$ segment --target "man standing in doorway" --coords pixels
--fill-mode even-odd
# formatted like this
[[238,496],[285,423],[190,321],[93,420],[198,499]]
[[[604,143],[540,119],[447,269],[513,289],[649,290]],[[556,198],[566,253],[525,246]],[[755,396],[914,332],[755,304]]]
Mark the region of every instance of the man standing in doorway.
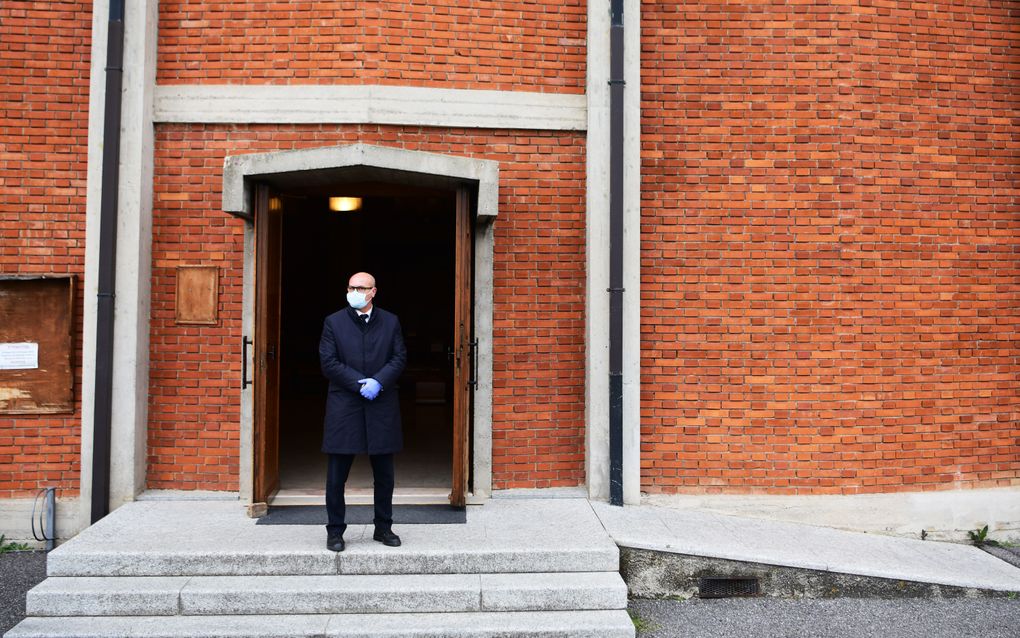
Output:
[[395,482],[393,455],[402,449],[401,419],[396,383],[405,366],[407,356],[398,317],[372,304],[377,291],[374,276],[360,271],[352,276],[347,287],[348,307],[325,318],[319,349],[321,370],[329,381],[322,451],[329,455],[326,491],[328,549],[338,552],[344,550],[345,514],[345,484],[356,454],[368,454],[374,475],[374,539],[393,548],[401,544],[398,536],[392,532],[392,496]]

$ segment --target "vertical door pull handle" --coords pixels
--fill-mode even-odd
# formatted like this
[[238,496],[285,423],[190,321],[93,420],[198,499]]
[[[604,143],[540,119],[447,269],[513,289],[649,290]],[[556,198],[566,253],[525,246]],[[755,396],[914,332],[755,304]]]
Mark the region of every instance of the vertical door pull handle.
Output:
[[246,336],[243,336],[242,341],[242,390],[246,389],[250,385],[254,382],[248,380],[248,347],[253,345],[253,341]]
[[469,342],[469,355],[471,359],[472,368],[471,377],[467,384],[473,388],[477,388],[478,382],[478,359],[477,355],[478,345],[478,340],[476,339]]

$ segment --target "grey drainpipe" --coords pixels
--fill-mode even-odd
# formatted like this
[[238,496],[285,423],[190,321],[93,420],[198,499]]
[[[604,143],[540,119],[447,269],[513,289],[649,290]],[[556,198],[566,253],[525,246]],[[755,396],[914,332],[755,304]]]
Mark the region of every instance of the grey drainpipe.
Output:
[[110,0],[107,52],[103,152],[99,239],[94,415],[91,522],[95,523],[109,513],[114,325],[114,306],[120,150],[121,100],[123,68],[124,14],[124,0]]
[[610,82],[610,268],[609,369],[609,408],[610,500],[612,505],[623,506],[622,442],[623,438],[623,392],[622,353],[623,331],[623,154],[624,128],[623,124],[624,70],[623,66],[624,48],[623,0],[611,0]]

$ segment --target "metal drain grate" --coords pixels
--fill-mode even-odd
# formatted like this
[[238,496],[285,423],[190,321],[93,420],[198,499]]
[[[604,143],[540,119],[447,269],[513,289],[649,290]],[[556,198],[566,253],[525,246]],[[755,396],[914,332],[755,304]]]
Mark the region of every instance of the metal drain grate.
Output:
[[701,578],[699,584],[699,597],[704,598],[721,598],[755,596],[760,595],[759,579],[755,578]]

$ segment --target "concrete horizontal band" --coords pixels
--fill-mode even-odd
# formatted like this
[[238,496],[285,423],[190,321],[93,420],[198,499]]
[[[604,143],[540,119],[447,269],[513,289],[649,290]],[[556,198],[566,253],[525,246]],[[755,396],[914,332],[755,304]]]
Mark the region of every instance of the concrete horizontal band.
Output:
[[350,123],[539,130],[585,130],[587,123],[587,100],[584,94],[572,94],[428,88],[423,87],[343,85],[171,85],[156,87],[154,95],[154,121],[170,123],[236,123],[304,124],[315,123],[345,124]]

